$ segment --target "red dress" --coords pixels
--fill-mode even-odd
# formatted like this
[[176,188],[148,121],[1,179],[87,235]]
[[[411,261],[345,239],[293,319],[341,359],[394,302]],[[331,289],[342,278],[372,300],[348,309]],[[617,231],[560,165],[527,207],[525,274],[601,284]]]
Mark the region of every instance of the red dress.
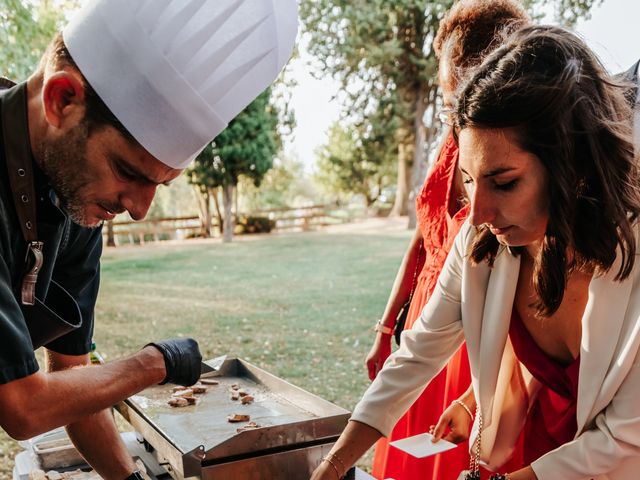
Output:
[[[389,446],[387,442],[429,431],[430,425],[435,425],[442,413],[451,402],[465,392],[471,381],[466,349],[464,345],[455,354],[445,369],[433,380],[414,404],[399,421],[388,439],[382,439],[377,443],[373,466],[373,476],[378,479],[392,478],[396,480],[443,480],[456,479],[461,471],[468,467],[469,457],[466,445],[432,457],[418,459]],[[451,217],[448,208],[457,166],[458,152],[454,139],[450,136],[442,150],[434,168],[426,180],[416,202],[418,224],[422,233],[425,256],[425,262],[418,278],[413,298],[408,312],[406,328],[411,328],[435,288],[436,282],[455,237],[468,214],[468,208],[464,207]]]
[[523,464],[528,465],[546,453],[573,439],[577,431],[577,419],[576,415],[580,356],[565,367],[547,355],[534,341],[517,313],[513,312],[509,331],[509,335],[517,358],[542,385],[541,389],[535,399],[525,423],[523,434]]

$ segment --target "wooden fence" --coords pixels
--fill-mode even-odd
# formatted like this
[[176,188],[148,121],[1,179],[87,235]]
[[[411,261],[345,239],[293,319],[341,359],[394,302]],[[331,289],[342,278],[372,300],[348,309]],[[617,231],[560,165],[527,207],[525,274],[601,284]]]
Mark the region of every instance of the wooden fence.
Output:
[[[109,245],[110,235],[116,245],[125,244],[143,244],[147,242],[166,240],[180,240],[200,236],[202,231],[201,219],[197,216],[184,216],[138,221],[116,221],[106,225],[102,232],[105,244]],[[364,216],[365,212],[331,205],[315,205],[306,207],[288,208],[280,208],[255,211],[248,214],[241,214],[235,218],[250,217],[265,217],[271,219],[274,231],[306,231],[326,226],[350,222],[357,218]],[[219,235],[219,231],[217,218],[212,218],[212,230],[215,236]]]

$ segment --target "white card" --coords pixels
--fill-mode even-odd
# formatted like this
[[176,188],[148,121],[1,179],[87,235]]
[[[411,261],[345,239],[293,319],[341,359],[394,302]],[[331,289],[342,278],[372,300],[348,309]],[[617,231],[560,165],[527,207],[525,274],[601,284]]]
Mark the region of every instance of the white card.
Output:
[[442,439],[436,443],[432,443],[432,435],[428,433],[423,433],[414,436],[394,441],[389,444],[417,458],[421,458],[437,454],[457,447],[458,445]]

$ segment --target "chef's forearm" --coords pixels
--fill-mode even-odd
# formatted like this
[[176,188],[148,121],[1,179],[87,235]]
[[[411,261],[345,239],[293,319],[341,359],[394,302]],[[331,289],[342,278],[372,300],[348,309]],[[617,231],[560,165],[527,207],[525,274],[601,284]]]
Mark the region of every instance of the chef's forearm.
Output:
[[121,438],[110,410],[104,410],[67,426],[67,431],[74,444],[85,459],[101,477],[107,480],[121,480],[137,469]]
[[34,374],[0,386],[0,426],[15,439],[26,439],[57,427],[77,422],[85,417],[110,407],[147,387],[161,382],[165,377],[164,357],[155,347],[147,347],[128,358],[96,366],[85,366],[47,373],[38,372]]

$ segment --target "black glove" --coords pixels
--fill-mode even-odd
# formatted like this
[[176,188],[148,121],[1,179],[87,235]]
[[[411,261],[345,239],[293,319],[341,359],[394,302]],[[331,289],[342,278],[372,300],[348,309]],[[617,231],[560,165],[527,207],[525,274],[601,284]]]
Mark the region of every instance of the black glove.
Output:
[[166,378],[159,384],[171,383],[186,386],[194,385],[199,379],[201,372],[201,365],[202,357],[198,347],[198,343],[194,339],[188,338],[180,339],[170,339],[147,344],[155,347],[163,353],[166,370]]

